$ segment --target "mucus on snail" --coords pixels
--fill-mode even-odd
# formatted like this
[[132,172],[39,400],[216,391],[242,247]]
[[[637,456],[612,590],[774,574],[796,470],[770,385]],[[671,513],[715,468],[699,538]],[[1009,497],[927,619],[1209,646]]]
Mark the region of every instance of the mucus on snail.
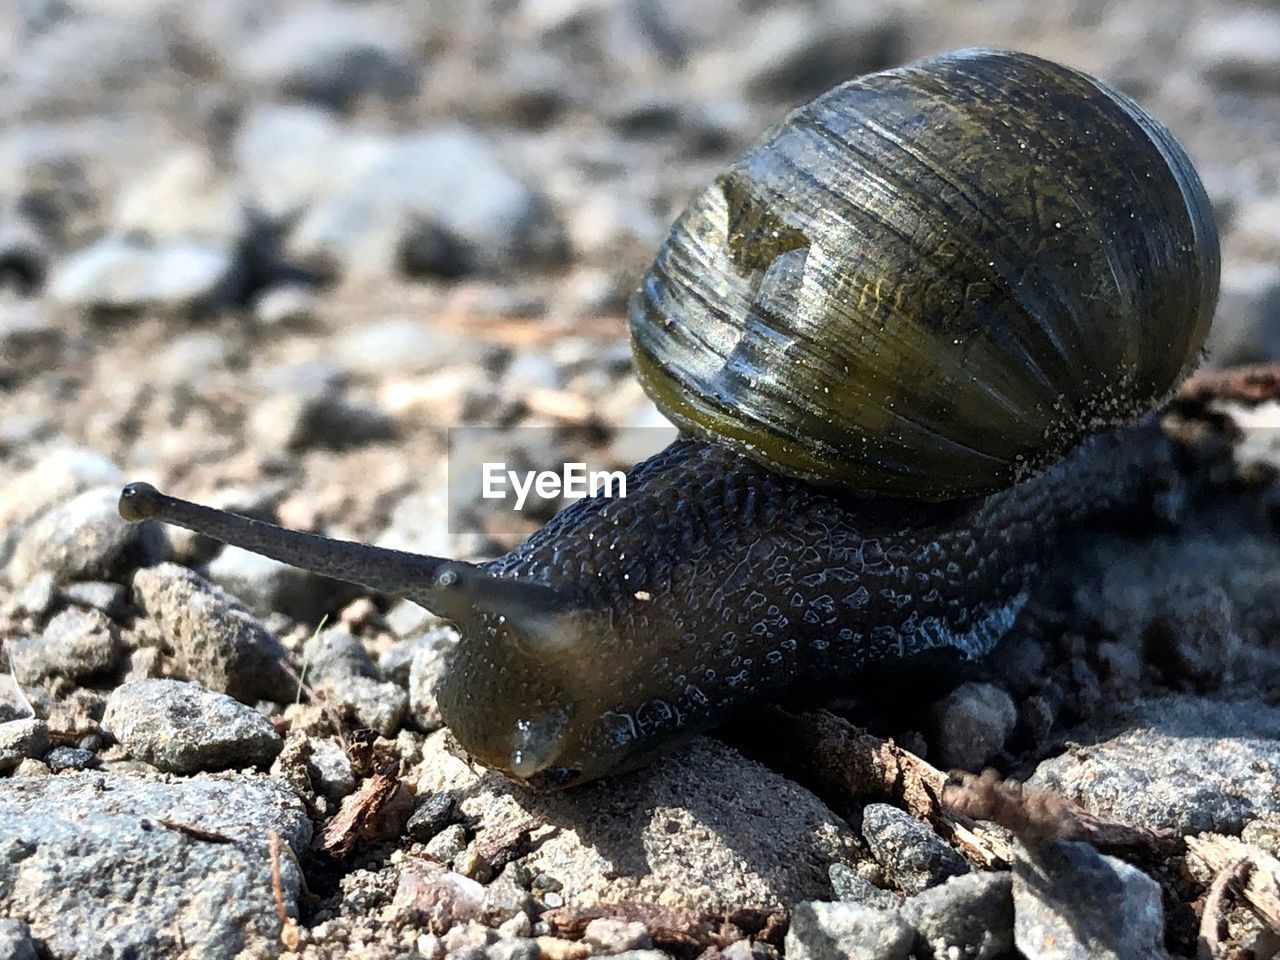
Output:
[[407,554],[291,531],[165,496],[144,483],[125,487],[119,509],[128,520],[161,519],[317,572],[413,600],[455,623],[461,632],[438,693],[444,719],[474,758],[533,788],[560,788],[633,767],[687,735],[712,727],[736,707],[809,685],[853,679],[870,665],[940,648],[980,657],[1006,632],[1053,550],[1055,530],[1144,496],[1160,446],[1151,418],[1199,359],[1218,295],[1219,249],[1209,201],[1186,154],[1170,133],[1130,99],[1082,72],[1022,53],[966,49],[849,81],[792,112],[706,189],[678,219],[631,302],[634,363],[644,388],[683,434],[670,447],[629,471],[626,500],[579,500],[507,555],[479,564]]

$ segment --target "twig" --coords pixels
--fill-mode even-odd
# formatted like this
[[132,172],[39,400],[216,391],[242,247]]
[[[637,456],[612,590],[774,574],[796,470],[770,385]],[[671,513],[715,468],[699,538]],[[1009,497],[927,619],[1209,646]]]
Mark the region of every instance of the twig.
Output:
[[1003,838],[978,828],[966,815],[947,810],[941,800],[948,775],[893,742],[875,736],[824,710],[795,715],[775,707],[770,718],[772,730],[795,752],[802,754],[808,770],[828,788],[852,797],[885,799],[903,805],[909,813],[931,824],[939,834],[960,849],[975,862],[989,868],[1007,865],[1012,859],[1012,851]]
[[194,825],[165,818],[157,818],[155,822],[169,829],[185,834],[201,841],[223,844],[234,842],[234,838],[222,833]]
[[284,899],[280,858],[280,852],[282,844],[281,836],[273,829],[267,828],[271,870],[272,888],[278,916],[282,927],[287,925],[289,918]]
[[1047,840],[1083,840],[1104,851],[1123,854],[1136,852],[1154,854],[1166,851],[1175,840],[1172,831],[1151,829],[1101,817],[1086,810],[1066,798],[1052,792],[1001,779],[996,771],[987,768],[980,776],[957,771],[943,788],[942,801],[946,808],[974,819],[993,822],[1003,826],[1027,842]]
[[1248,857],[1238,857],[1227,864],[1215,877],[1210,887],[1206,898],[1199,928],[1198,951],[1199,960],[1214,960],[1225,946],[1228,935],[1226,914],[1242,893],[1254,867]]
[[1203,863],[1217,878],[1236,860],[1243,859],[1250,863],[1251,871],[1242,889],[1243,899],[1272,931],[1280,936],[1280,860],[1258,847],[1230,837],[1209,834],[1186,837],[1189,854]]
[[[282,848],[288,851],[297,866],[297,862],[290,847],[284,843],[279,835],[274,829],[268,828],[268,838],[272,880],[272,888],[278,916],[281,925],[280,940],[287,950],[296,950],[300,942],[299,928],[297,920],[289,915],[285,904],[280,860]],[[303,873],[299,867],[299,877]]]

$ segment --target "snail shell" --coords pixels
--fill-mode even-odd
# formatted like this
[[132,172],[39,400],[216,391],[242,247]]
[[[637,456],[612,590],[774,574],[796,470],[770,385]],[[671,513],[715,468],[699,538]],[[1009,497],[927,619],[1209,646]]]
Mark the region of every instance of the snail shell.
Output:
[[1082,72],[1022,53],[967,49],[852,80],[792,112],[699,196],[679,219],[631,302],[630,320],[637,374],[660,409],[685,432],[724,443],[782,473],[861,492],[937,500],[997,490],[1053,462],[1097,428],[1130,420],[1161,402],[1198,360],[1217,296],[1220,252],[1210,204],[1186,153],[1169,132],[1127,97]]

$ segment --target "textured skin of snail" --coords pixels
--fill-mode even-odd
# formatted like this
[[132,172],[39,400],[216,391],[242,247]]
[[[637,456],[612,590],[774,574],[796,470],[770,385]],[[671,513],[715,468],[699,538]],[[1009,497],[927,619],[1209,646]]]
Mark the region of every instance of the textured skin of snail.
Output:
[[1181,146],[1131,101],[1081,73],[1022,54],[964,50],[849,82],[794,112],[708,188],[676,223],[631,304],[632,343],[640,382],[686,436],[630,472],[625,500],[579,500],[511,553],[480,566],[333,541],[236,517],[130,484],[120,498],[126,519],[162,519],[330,576],[410,598],[457,624],[460,636],[437,692],[444,721],[476,759],[533,788],[560,788],[627,769],[750,703],[800,690],[830,690],[879,664],[942,648],[971,659],[987,653],[1013,622],[1065,530],[1114,510],[1150,509],[1169,462],[1169,445],[1150,417],[1198,360],[1217,297],[1218,245],[1208,200]]
[[1172,468],[1171,444],[1154,424],[1101,433],[1042,475],[995,494],[940,503],[856,497],[781,476],[720,445],[684,438],[630,471],[626,500],[579,500],[513,552],[486,565],[492,572],[576,590],[585,615],[558,651],[525,651],[499,634],[485,645],[480,623],[453,653],[439,705],[456,736],[484,763],[512,773],[511,730],[528,728],[529,786],[559,787],[636,766],[683,736],[714,726],[736,707],[798,688],[830,693],[872,666],[944,647],[969,660],[987,654],[1015,619],[1035,581],[1051,561],[1060,534],[1118,509],[1155,515]]

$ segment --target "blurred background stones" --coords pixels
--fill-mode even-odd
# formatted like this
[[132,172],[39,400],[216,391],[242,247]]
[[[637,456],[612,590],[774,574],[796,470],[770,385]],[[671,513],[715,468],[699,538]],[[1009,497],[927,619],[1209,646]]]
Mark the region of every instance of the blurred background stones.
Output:
[[719,0],[490,0],[424,4],[387,0],[235,0],[198,6],[173,0],[16,0],[0,10],[0,482],[18,477],[56,448],[89,450],[186,493],[208,495],[271,481],[292,494],[271,506],[308,526],[373,537],[414,513],[412,541],[462,555],[493,553],[506,542],[478,522],[469,537],[430,528],[450,426],[551,427],[554,450],[592,450],[594,458],[624,466],[646,453],[615,428],[662,423],[631,378],[625,341],[625,301],[675,214],[726,160],[798,102],[845,78],[955,46],[979,44],[1024,48],[1092,70],[1141,100],[1186,141],[1219,210],[1224,241],[1223,300],[1209,363],[1275,359],[1280,343],[1280,13],[1260,5],[1128,0],[1041,5],[1022,0],[882,0],[878,2]]

